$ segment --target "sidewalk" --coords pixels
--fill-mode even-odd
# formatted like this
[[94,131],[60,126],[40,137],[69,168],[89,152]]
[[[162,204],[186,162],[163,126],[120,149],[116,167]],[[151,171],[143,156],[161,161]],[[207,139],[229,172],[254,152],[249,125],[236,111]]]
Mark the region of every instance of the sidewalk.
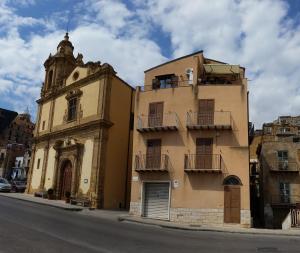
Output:
[[184,230],[193,231],[202,231],[219,232],[236,233],[243,234],[266,235],[289,236],[300,236],[300,229],[281,230],[273,229],[265,229],[247,228],[221,227],[215,227],[197,226],[185,225],[171,222],[167,221],[157,220],[146,218],[130,216],[131,215],[123,215],[119,217],[119,221],[125,221],[139,223],[148,225],[152,225],[159,226],[163,228],[167,228]]
[[61,200],[51,200],[45,199],[38,197],[34,197],[33,195],[22,193],[0,193],[0,196],[16,199],[23,201],[32,202],[37,204],[50,206],[70,211],[81,211],[85,208],[79,206],[73,205],[68,204]]

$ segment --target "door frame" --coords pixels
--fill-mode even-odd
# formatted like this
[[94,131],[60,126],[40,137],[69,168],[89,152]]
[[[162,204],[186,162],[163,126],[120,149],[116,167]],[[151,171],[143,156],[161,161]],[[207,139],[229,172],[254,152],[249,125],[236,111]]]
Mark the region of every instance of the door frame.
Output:
[[[242,199],[241,189],[242,183],[239,177],[238,177],[234,175],[228,175],[223,181],[223,191],[224,191],[223,195],[224,199],[223,216],[223,222],[227,224],[241,224],[241,215],[242,217],[241,213],[242,209],[241,204],[242,204],[241,197]],[[225,193],[226,195],[225,187],[232,188],[238,188],[239,190],[239,196],[240,194],[239,201],[239,222],[237,223],[229,222],[225,222],[225,199]],[[230,183],[230,181],[227,181],[231,179],[232,179]]]
[[145,194],[145,187],[146,183],[168,183],[169,185],[169,191],[168,208],[168,219],[166,220],[170,220],[170,213],[171,201],[171,197],[172,181],[170,180],[144,180],[142,181],[141,182],[141,198],[140,209],[141,211],[140,216],[146,218],[148,218],[144,216],[144,212]]

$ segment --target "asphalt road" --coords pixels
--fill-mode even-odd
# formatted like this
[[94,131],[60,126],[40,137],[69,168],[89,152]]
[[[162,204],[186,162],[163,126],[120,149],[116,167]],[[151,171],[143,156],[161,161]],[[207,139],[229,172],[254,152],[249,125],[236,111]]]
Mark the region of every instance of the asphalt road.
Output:
[[276,236],[248,235],[213,232],[199,232],[175,230],[169,229],[117,221],[109,218],[99,218],[85,215],[78,213],[11,199],[0,196],[0,253],[18,253],[53,252],[58,253],[62,252],[75,253],[80,252],[84,253],[95,252],[124,252],[128,253],[143,252],[156,252],[173,253],[182,252],[186,253],[193,252],[216,253],[227,252],[233,253],[256,252],[300,252],[300,238],[296,237]]

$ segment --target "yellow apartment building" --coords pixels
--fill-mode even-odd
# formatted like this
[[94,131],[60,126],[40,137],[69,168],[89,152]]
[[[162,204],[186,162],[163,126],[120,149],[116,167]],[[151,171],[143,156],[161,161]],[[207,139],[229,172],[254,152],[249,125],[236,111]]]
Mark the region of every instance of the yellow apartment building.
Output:
[[92,207],[103,208],[124,208],[129,200],[128,193],[130,189],[129,182],[131,172],[128,165],[131,160],[131,135],[134,89],[118,77],[112,66],[106,63],[94,62],[83,63],[83,57],[80,53],[75,59],[73,52],[74,48],[67,34],[57,47],[57,52],[45,61],[45,81],[42,87],[41,96],[38,102],[38,110],[31,166],[28,181],[27,192],[32,193],[53,189],[56,199],[63,199],[70,193],[72,198],[85,198],[90,200]]
[[130,213],[132,215],[196,225],[235,226],[250,227],[251,223],[249,187],[249,156],[248,133],[248,109],[247,82],[244,68],[205,58],[201,51],[162,64],[145,71],[145,86],[136,88],[133,142],[133,162]]

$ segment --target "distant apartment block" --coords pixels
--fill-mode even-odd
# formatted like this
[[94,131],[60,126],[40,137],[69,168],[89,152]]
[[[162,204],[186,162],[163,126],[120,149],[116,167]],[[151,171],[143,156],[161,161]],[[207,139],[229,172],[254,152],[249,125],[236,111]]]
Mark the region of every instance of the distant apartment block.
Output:
[[264,124],[260,147],[259,148],[260,178],[263,212],[265,226],[268,227],[281,228],[283,222],[291,210],[296,207],[297,203],[300,203],[300,178],[299,174],[300,160],[300,117],[282,116],[273,122]]
[[143,87],[137,87],[136,92],[133,143],[133,168],[130,212],[132,215],[198,225],[236,225],[249,228],[251,222],[250,211],[249,180],[248,110],[247,83],[244,68],[205,58],[202,51],[161,64],[145,71],[145,83]]

